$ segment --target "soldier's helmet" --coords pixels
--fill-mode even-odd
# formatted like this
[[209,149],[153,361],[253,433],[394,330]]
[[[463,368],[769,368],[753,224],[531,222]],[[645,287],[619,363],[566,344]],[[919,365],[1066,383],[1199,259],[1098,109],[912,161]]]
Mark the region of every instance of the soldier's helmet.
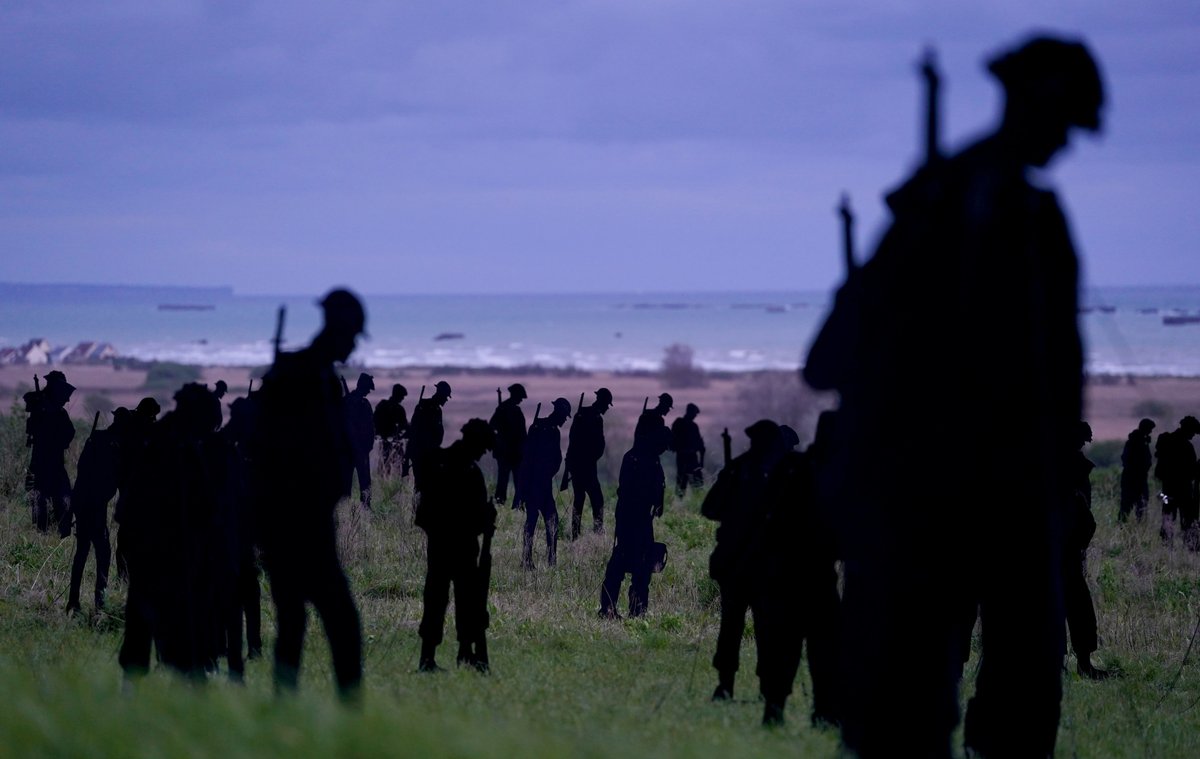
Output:
[[355,335],[361,334],[366,335],[365,322],[366,317],[364,308],[359,298],[348,290],[340,288],[328,292],[318,303],[323,309],[326,326],[339,332],[343,332]]
[[781,438],[780,428],[778,424],[768,419],[761,419],[745,429],[745,433],[750,440],[752,449],[769,448],[774,447]]
[[393,384],[392,391],[392,396],[401,399],[405,398],[408,394],[406,387],[401,384]]
[[372,375],[364,372],[360,374],[355,387],[359,390],[367,392],[373,391],[375,388]]
[[1200,420],[1193,416],[1189,415],[1183,418],[1180,422],[1180,429],[1189,434],[1200,434]]
[[528,395],[524,386],[520,383],[514,383],[508,387],[508,391],[511,397],[522,400],[528,398]]
[[76,388],[67,381],[63,372],[55,370],[45,374],[46,386],[44,390],[47,396],[53,400],[65,403],[70,397]]
[[610,406],[613,405],[613,396],[609,389],[601,386],[595,393],[597,403]]
[[112,421],[108,429],[118,433],[130,424],[133,413],[128,408],[121,406],[113,410],[112,415]]
[[161,407],[155,398],[151,397],[144,397],[135,408],[135,413],[143,417],[148,421],[154,421],[161,411]]
[[781,438],[784,446],[793,451],[800,443],[800,439],[797,432],[791,427],[787,425],[780,425]]
[[1156,424],[1152,419],[1144,418],[1139,421],[1138,430],[1143,434],[1147,435],[1151,433],[1156,426]]
[[1009,95],[1029,98],[1062,115],[1068,123],[1097,133],[1101,127],[1101,112],[1105,100],[1104,87],[1098,65],[1088,48],[1081,42],[1050,37],[1034,37],[1018,47],[1000,54],[987,63],[987,68],[999,81]]
[[686,413],[689,415],[696,415],[700,414],[700,408],[696,404],[692,403],[688,403],[686,407]]
[[463,442],[469,445],[477,445],[486,450],[492,450],[495,445],[495,433],[484,419],[472,418],[461,429]]
[[448,398],[451,397],[451,387],[446,381],[440,381],[435,384],[435,395],[441,394]]
[[217,380],[214,386],[214,391],[218,398],[223,397],[227,393],[228,389],[227,383],[223,380]]
[[1092,429],[1088,423],[1084,421],[1080,421],[1078,425],[1078,429],[1077,433],[1080,445],[1093,441],[1093,433]]
[[572,413],[572,408],[570,403],[566,398],[558,397],[553,402],[554,411],[565,415],[566,417],[570,417]]
[[176,406],[175,410],[189,434],[194,434],[211,431],[220,424],[220,405],[214,394],[203,384],[193,382],[184,384],[173,396]]
[[673,409],[673,397],[669,393],[663,392],[658,398],[658,405],[664,407],[668,410]]

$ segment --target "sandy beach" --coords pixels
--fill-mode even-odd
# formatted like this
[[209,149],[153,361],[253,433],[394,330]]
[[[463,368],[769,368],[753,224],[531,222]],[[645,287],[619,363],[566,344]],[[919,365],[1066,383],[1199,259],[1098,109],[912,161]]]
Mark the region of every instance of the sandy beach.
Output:
[[[404,384],[410,393],[405,405],[411,410],[424,384],[431,395],[433,383],[443,379],[450,383],[454,393],[444,412],[448,430],[455,429],[471,417],[489,418],[496,404],[496,389],[521,381],[530,395],[523,407],[530,420],[538,403],[547,408],[554,397],[565,397],[576,407],[583,392],[586,404],[593,402],[595,389],[608,387],[616,400],[606,417],[606,426],[616,437],[630,436],[644,399],[668,391],[675,400],[675,413],[682,413],[687,403],[696,403],[703,411],[698,421],[713,451],[719,450],[719,431],[726,426],[735,432],[754,420],[766,416],[793,424],[807,441],[816,413],[832,404],[832,397],[804,389],[791,372],[760,372],[726,375],[710,379],[705,387],[669,388],[659,376],[603,372],[564,374],[515,374],[499,372],[411,368],[370,370],[378,389],[369,397],[374,403],[386,396],[394,383]],[[1184,414],[1200,414],[1200,378],[1138,378],[1133,384],[1123,378],[1094,378],[1087,387],[1087,417],[1098,440],[1122,440],[1144,415],[1155,419],[1162,428],[1175,425]],[[61,367],[77,390],[68,408],[73,416],[89,419],[97,403],[133,407],[142,396],[156,395],[167,409],[172,390],[145,390],[146,371],[137,369],[116,369],[108,365],[76,365]],[[33,385],[33,374],[45,374],[49,367],[0,366],[0,395],[11,401]],[[250,367],[206,367],[201,370],[201,379],[211,385],[221,378],[228,383],[233,397],[244,394],[252,376]],[[351,387],[358,370],[346,370]]]

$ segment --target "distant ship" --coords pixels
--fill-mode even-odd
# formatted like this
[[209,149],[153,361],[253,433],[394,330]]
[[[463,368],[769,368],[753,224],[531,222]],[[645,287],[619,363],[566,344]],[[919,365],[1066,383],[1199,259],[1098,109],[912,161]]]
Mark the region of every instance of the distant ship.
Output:
[[1177,326],[1193,324],[1200,324],[1200,315],[1164,315],[1162,319],[1163,326]]
[[161,311],[208,311],[215,310],[216,306],[211,304],[169,304],[159,304],[157,308]]

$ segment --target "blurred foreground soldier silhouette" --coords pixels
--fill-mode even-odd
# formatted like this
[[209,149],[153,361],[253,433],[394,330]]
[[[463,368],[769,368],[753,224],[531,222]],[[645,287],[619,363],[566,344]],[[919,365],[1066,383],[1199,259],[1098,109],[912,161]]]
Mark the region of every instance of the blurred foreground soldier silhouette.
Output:
[[562,462],[560,427],[571,414],[570,402],[561,397],[553,400],[553,410],[549,416],[535,420],[530,427],[522,459],[517,504],[524,506],[526,513],[524,528],[523,567],[528,570],[534,569],[533,554],[533,540],[539,516],[544,520],[547,549],[547,566],[555,567],[559,517],[554,495],[553,480]]
[[[1081,676],[1098,680],[1107,678],[1110,674],[1093,666],[1090,655],[1098,649],[1097,621],[1094,606],[1087,582],[1086,556],[1088,548],[1096,530],[1096,523],[1091,510],[1092,494],[1090,475],[1095,466],[1079,449],[1074,465],[1074,489],[1068,506],[1066,540],[1063,556],[1063,589],[1066,620],[1070,635],[1071,646],[1077,658],[1077,671]],[[1086,422],[1078,422],[1078,445],[1080,449],[1092,440],[1092,430]]]
[[[361,506],[365,509],[371,509],[371,491],[370,454],[374,446],[375,428],[373,410],[367,396],[374,388],[373,376],[361,372],[354,389],[343,399],[347,426],[349,431],[353,465],[353,472],[357,473]],[[346,490],[351,492],[348,470]]]
[[660,457],[668,448],[669,436],[666,430],[656,430],[649,426],[644,428],[622,460],[615,513],[615,536],[612,553],[606,568],[601,591],[599,615],[604,618],[618,619],[617,604],[625,574],[631,574],[629,594],[629,617],[642,617],[647,611],[649,582],[657,562],[666,558],[655,555],[654,546],[653,519],[663,514],[665,479]]
[[1191,441],[1200,430],[1200,422],[1194,416],[1184,416],[1176,430],[1162,433],[1157,440],[1155,453],[1157,460],[1155,475],[1160,481],[1163,496],[1161,536],[1165,543],[1170,544],[1178,527],[1182,529],[1185,543],[1194,551],[1197,546],[1197,510],[1200,506],[1194,488],[1196,473],[1197,458]]
[[[406,460],[404,456],[403,442],[408,430],[408,415],[402,403],[407,394],[407,390],[402,384],[393,384],[391,396],[380,401],[375,407],[374,416],[375,434],[379,436],[381,443],[380,470],[386,476],[391,475],[398,463]],[[401,470],[401,477],[408,475],[406,464]]]
[[342,393],[333,363],[345,361],[355,348],[357,336],[365,332],[365,313],[359,299],[347,290],[334,289],[321,300],[325,324],[309,346],[295,353],[280,353],[257,394],[260,403],[253,458],[256,474],[255,490],[261,509],[261,537],[264,562],[276,608],[275,684],[280,692],[297,689],[306,622],[306,603],[311,603],[320,617],[329,643],[339,695],[346,701],[358,700],[362,673],[360,618],[337,552],[335,506],[346,494],[344,472],[350,463],[351,445],[342,407]]
[[96,573],[94,595],[96,612],[103,611],[111,559],[111,549],[108,524],[108,504],[117,493],[121,453],[120,449],[121,427],[127,423],[131,412],[123,406],[113,411],[113,421],[107,430],[94,430],[86,442],[80,456],[76,480],[72,493],[72,509],[75,515],[76,549],[73,558],[67,612],[79,612],[81,583],[89,552],[94,548],[96,557]]
[[[454,583],[456,632],[459,645],[457,663],[487,672],[489,666],[486,639],[488,621],[487,596],[490,573],[490,542],[495,529],[496,511],[488,496],[485,480],[477,462],[495,444],[495,437],[488,423],[480,419],[470,419],[462,429],[462,438],[429,456],[425,484],[415,521],[427,534],[427,569],[423,597],[423,614],[419,629],[422,645],[418,669],[423,672],[435,672],[440,669],[435,660],[436,648],[442,641],[450,584]],[[482,551],[479,541],[480,534],[485,539]]]
[[117,534],[115,561],[118,577],[128,582],[128,545],[125,539],[125,515],[128,511],[129,495],[135,491],[138,477],[138,463],[150,431],[161,409],[159,404],[153,397],[144,397],[119,428],[119,445],[121,453],[119,460],[118,485],[119,494],[114,509],[113,521],[120,526]]
[[422,489],[421,462],[428,452],[440,449],[444,438],[443,415],[442,408],[451,396],[451,386],[443,380],[435,384],[434,395],[419,402],[414,410],[412,421],[409,430],[407,454],[412,463],[415,490],[420,493]]
[[[1062,532],[1082,403],[1082,352],[1077,322],[1077,259],[1063,213],[1053,192],[1030,183],[1030,171],[1047,165],[1076,128],[1098,132],[1104,95],[1098,67],[1084,44],[1042,36],[1002,53],[987,63],[1006,95],[999,129],[957,154],[941,160],[933,138],[928,163],[887,199],[894,219],[870,261],[850,274],[808,355],[804,375],[811,386],[841,393],[836,451],[840,540],[845,570],[842,682],[848,685],[839,709],[844,744],[862,756],[951,756],[950,737],[959,718],[956,676],[963,638],[954,619],[965,598],[978,597],[983,629],[983,651],[975,693],[966,712],[965,744],[985,756],[1049,756],[1054,750],[1060,710],[1063,637]],[[976,446],[951,446],[965,416],[989,420],[989,431]],[[1020,469],[999,478],[991,465],[1017,449],[1028,452]],[[944,480],[933,490],[928,479],[928,451],[943,450]],[[1022,520],[995,520],[1019,504]]]
[[709,575],[720,586],[721,618],[716,649],[712,662],[718,673],[718,684],[712,696],[713,701],[732,700],[747,609],[751,611],[754,618],[760,665],[764,662],[763,638],[758,633],[764,620],[762,603],[765,598],[765,579],[761,563],[766,535],[767,504],[766,499],[768,477],[780,458],[782,451],[780,431],[776,423],[763,419],[744,430],[751,441],[749,450],[731,461],[719,474],[717,480],[706,496],[701,508],[702,515],[719,523],[714,550],[710,556]]
[[515,383],[508,388],[509,398],[499,403],[489,422],[496,438],[493,456],[497,464],[497,479],[495,495],[495,501],[500,504],[506,503],[510,476],[514,481],[514,490],[519,489],[518,475],[527,433],[525,417],[520,407],[521,402],[528,397],[523,384]]
[[1151,443],[1151,435],[1156,425],[1152,420],[1143,418],[1136,429],[1129,433],[1121,455],[1122,468],[1120,482],[1120,499],[1118,517],[1119,522],[1127,522],[1130,512],[1135,512],[1138,523],[1143,520],[1149,499],[1148,478],[1152,464]]
[[689,484],[698,488],[703,485],[703,465],[705,450],[704,442],[695,420],[701,411],[697,405],[690,403],[686,406],[685,415],[676,419],[671,426],[672,438],[672,446],[676,455],[677,472],[676,479],[676,492],[681,498]]
[[34,493],[33,510],[33,521],[39,532],[48,532],[51,521],[55,523],[60,537],[65,538],[70,533],[71,523],[70,499],[71,485],[65,466],[65,453],[75,436],[75,429],[64,407],[76,388],[66,381],[63,372],[55,370],[46,374],[46,386],[41,390],[32,414],[27,421],[27,444],[32,447],[30,468]]
[[590,499],[593,519],[593,531],[600,534],[603,530],[604,514],[604,498],[597,471],[598,462],[605,450],[605,441],[603,417],[613,401],[611,393],[606,387],[596,390],[596,400],[591,406],[579,408],[574,416],[569,433],[562,490],[569,484],[573,486],[573,501],[571,527],[571,540],[577,539],[580,534],[580,527],[585,499]]

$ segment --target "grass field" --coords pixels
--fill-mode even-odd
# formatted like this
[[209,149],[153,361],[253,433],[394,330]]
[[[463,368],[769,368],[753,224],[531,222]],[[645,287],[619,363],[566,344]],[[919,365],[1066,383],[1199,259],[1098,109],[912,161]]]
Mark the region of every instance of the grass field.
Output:
[[[716,638],[719,601],[705,571],[715,529],[699,515],[699,495],[670,500],[655,532],[671,548],[667,570],[653,578],[648,619],[618,622],[597,619],[598,595],[610,538],[590,536],[574,544],[560,543],[558,568],[527,573],[519,569],[520,513],[504,510],[496,533],[492,590],[491,677],[453,668],[455,649],[450,621],[438,661],[452,671],[431,676],[416,673],[424,557],[424,535],[412,525],[409,486],[386,481],[376,486],[376,512],[366,517],[344,503],[340,517],[343,555],[364,620],[366,701],[362,711],[346,711],[334,699],[328,654],[317,623],[309,629],[300,696],[280,701],[273,695],[268,661],[249,662],[244,689],[217,678],[204,687],[189,686],[160,670],[125,692],[116,660],[125,590],[119,581],[111,587],[109,615],[71,619],[63,613],[74,541],[34,533],[20,484],[24,458],[18,421],[9,415],[0,423],[0,757],[407,756],[688,757],[830,756],[837,752],[837,735],[808,727],[807,673],[802,669],[783,729],[761,729],[752,640],[745,639],[736,703],[716,706],[707,701],[716,679],[709,663]],[[1185,551],[1162,548],[1154,524],[1115,526],[1115,472],[1101,469],[1094,476],[1098,530],[1090,556],[1090,574],[1100,622],[1100,664],[1123,669],[1122,678],[1097,684],[1066,675],[1059,756],[1194,757],[1200,729],[1200,645],[1183,661],[1200,612],[1200,561]],[[274,625],[269,601],[264,604],[264,632],[270,646]],[[84,586],[85,612],[92,579],[90,563]],[[545,566],[541,535],[535,557]]]

